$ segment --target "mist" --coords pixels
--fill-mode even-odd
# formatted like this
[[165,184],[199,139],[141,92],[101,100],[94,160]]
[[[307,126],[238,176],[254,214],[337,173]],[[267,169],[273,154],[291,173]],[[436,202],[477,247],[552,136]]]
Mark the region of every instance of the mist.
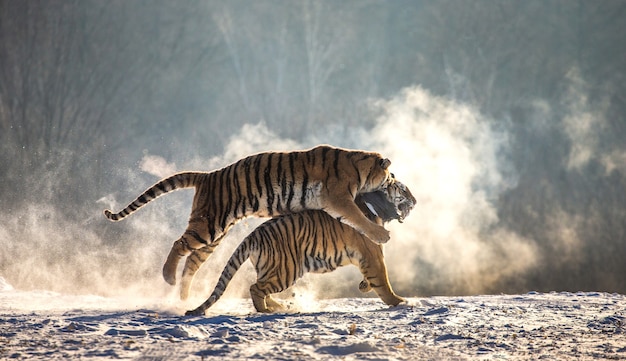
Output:
[[[66,0],[40,4],[0,0],[0,197],[5,215],[0,222],[0,275],[11,288],[121,297],[154,297],[175,302],[179,290],[162,281],[161,268],[171,246],[186,227],[193,191],[176,191],[149,204],[123,222],[110,223],[102,215],[103,208],[120,209],[160,178],[184,170],[211,171],[259,151],[305,149],[321,143],[380,152],[392,161],[391,171],[413,191],[418,203],[404,223],[390,222],[391,239],[384,249],[393,290],[404,296],[454,295],[540,291],[601,291],[626,293],[626,123],[624,18],[626,1],[591,3],[580,1],[475,1],[407,2],[331,1],[185,2],[100,2]],[[322,297],[355,297],[360,276],[356,267],[347,267],[326,275],[307,275],[288,295],[300,302]],[[250,217],[236,225],[194,279],[191,303],[207,296],[236,244],[264,220]],[[248,263],[236,276],[225,297],[245,297],[255,276]]]

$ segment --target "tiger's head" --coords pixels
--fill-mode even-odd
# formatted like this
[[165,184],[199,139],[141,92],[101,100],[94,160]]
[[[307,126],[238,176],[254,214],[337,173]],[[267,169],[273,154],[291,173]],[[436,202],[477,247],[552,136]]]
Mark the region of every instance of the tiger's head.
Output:
[[416,200],[409,189],[406,185],[396,180],[392,175],[391,180],[385,191],[388,201],[394,204],[398,214],[398,220],[401,224],[404,219],[410,212],[416,204]]
[[383,190],[379,190],[361,194],[354,200],[363,212],[369,219],[374,220],[377,216],[384,222],[388,222],[395,219],[402,223],[404,219],[408,215],[417,202],[407,186],[396,180],[394,176],[390,172],[390,177],[387,182],[386,186]]
[[377,153],[370,153],[368,157],[363,158],[362,160],[358,161],[357,166],[362,176],[365,172],[364,180],[359,193],[373,192],[375,191],[384,189],[390,182],[390,173],[388,169],[391,163],[389,159],[383,157]]

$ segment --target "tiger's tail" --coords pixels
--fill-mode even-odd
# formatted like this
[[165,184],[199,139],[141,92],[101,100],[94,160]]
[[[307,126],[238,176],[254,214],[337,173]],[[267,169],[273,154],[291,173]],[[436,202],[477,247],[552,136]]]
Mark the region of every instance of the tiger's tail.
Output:
[[231,256],[227,264],[222,272],[218,281],[212,293],[206,301],[194,310],[188,311],[187,310],[186,315],[196,315],[194,316],[204,315],[205,311],[218,301],[225,291],[229,283],[242,265],[250,256],[253,247],[253,243],[250,238],[246,238],[238,247]]
[[108,209],[104,209],[104,214],[110,221],[118,221],[123,219],[137,210],[149,202],[164,194],[178,189],[195,187],[199,182],[205,173],[195,172],[184,172],[182,173],[175,174],[158,182],[145,191],[126,207],[118,213],[114,213]]

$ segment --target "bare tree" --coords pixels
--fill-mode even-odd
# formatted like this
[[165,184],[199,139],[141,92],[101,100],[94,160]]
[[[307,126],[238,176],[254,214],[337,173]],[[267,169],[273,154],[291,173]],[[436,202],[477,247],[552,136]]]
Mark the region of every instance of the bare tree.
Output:
[[[100,165],[104,159],[103,154],[124,146],[147,125],[139,121],[158,112],[156,97],[165,97],[177,87],[176,83],[189,78],[196,65],[208,56],[209,40],[194,48],[187,47],[189,34],[183,23],[177,23],[167,18],[173,7],[141,8],[142,16],[129,17],[136,13],[135,3],[119,2],[86,2],[78,0],[41,2],[0,1],[0,134],[3,150],[2,166],[5,180],[17,180],[27,175],[60,170],[77,177],[76,182],[101,178]],[[180,59],[179,54],[185,54],[185,69],[177,72],[172,70]],[[35,190],[39,183],[35,175],[29,187]],[[162,84],[168,80],[173,80],[166,91]],[[24,196],[18,192],[13,194],[18,199]],[[162,23],[171,24],[164,31]]]

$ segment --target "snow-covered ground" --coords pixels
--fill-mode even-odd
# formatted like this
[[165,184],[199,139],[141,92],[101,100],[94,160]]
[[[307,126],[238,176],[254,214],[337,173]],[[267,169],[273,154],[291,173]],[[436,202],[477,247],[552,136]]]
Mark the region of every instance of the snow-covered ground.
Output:
[[408,305],[390,308],[376,298],[354,298],[311,300],[301,308],[308,309],[293,313],[261,314],[254,312],[250,299],[223,299],[204,317],[182,317],[185,305],[170,301],[135,299],[114,299],[95,296],[76,296],[40,291],[19,291],[0,281],[0,359],[70,359],[229,360],[253,359],[260,360],[325,360],[330,359],[389,360],[542,359],[626,359],[626,297],[619,294],[595,293],[531,293],[520,295],[410,298]]

